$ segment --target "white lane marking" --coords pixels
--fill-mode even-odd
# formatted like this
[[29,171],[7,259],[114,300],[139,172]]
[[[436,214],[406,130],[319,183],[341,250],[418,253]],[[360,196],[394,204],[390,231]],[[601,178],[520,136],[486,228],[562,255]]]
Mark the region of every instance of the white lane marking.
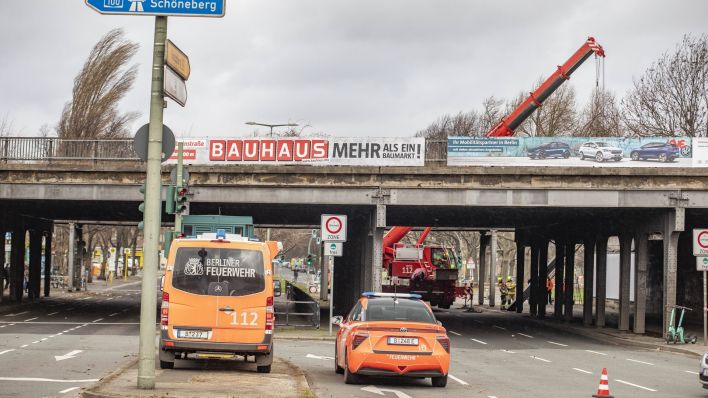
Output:
[[487,345],[487,343],[480,340],[479,340],[472,338],[471,339],[471,340],[484,345]]
[[470,384],[448,373],[448,377],[462,385],[468,385]]
[[104,301],[108,301],[113,300],[113,297],[111,297],[107,299]]
[[375,386],[371,385],[372,386],[362,387],[361,390],[375,394],[383,396],[387,392],[393,393],[394,394],[399,398],[412,398],[412,397],[400,391],[391,389],[387,389],[379,388]]
[[332,357],[324,356],[320,356],[311,354],[307,354],[306,357],[307,358],[323,360],[334,360],[334,358]]
[[488,398],[498,398],[495,396],[488,396]]
[[42,338],[40,341],[42,342],[48,340],[48,338]]
[[647,365],[653,366],[654,364],[652,363],[636,360],[628,358],[625,359],[629,361],[630,361]]
[[9,350],[0,351],[0,355],[2,355],[6,353],[14,351],[16,349],[7,349]]
[[516,354],[516,352],[510,350],[502,349],[499,351],[511,354]]
[[23,321],[24,322],[28,322],[39,318],[37,317],[32,317],[34,318],[30,318]]
[[68,359],[72,359],[76,357],[79,353],[84,352],[81,350],[74,350],[64,355],[59,356],[55,356],[55,360],[58,361],[60,361]]
[[97,319],[91,322],[94,323],[98,322],[104,319],[102,318],[98,318],[100,319]]
[[0,328],[2,328],[6,327],[6,325],[1,325]]
[[60,313],[58,312],[55,312],[47,314],[47,316],[51,316]]
[[462,336],[461,334],[450,330],[448,330],[448,332],[453,334],[457,336]]
[[699,373],[697,372],[685,370],[684,372],[695,375],[699,375]]
[[534,356],[530,356],[530,358],[541,361],[548,363],[552,362],[551,361],[543,358]]
[[40,342],[38,339],[37,341],[34,341],[30,344],[36,344]]
[[621,383],[632,386],[638,388],[646,390],[652,392],[656,392],[657,390],[642,386],[628,382],[619,379],[615,379],[615,381]]
[[587,352],[592,353],[598,355],[606,356],[608,354],[604,353],[590,350],[584,350]]
[[547,341],[547,343],[553,344],[558,346],[567,347],[569,346],[565,344],[564,344],[551,341]]
[[27,344],[25,344],[20,347],[21,348],[25,348],[29,345]]
[[79,389],[81,387],[72,387],[58,392],[61,394],[64,394],[69,392],[75,390]]
[[518,334],[525,337],[530,338],[534,338],[534,337],[523,333],[517,332],[517,334]]
[[507,330],[506,328],[495,325],[494,325],[491,327],[506,331]]
[[592,372],[577,368],[572,368],[572,369],[577,371],[580,372],[588,374],[592,374]]
[[16,323],[13,323],[9,324],[9,326],[14,326],[15,324]]
[[0,377],[0,381],[33,381],[46,382],[69,383],[82,383],[95,382],[100,379],[89,379],[67,380],[54,379],[42,378],[34,378],[12,377]]
[[83,298],[79,299],[81,300],[87,300],[91,298],[92,297],[85,297]]
[[13,314],[8,314],[4,316],[9,317],[21,315],[29,313],[29,311],[24,311],[19,313]]
[[113,313],[108,316],[111,317],[112,317],[118,314],[117,312],[115,313]]

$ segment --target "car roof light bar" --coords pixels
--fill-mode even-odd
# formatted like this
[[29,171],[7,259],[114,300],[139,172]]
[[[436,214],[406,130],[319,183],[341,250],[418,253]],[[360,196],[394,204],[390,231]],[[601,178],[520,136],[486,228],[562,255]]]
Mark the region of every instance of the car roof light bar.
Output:
[[364,292],[361,297],[368,297],[366,298],[375,297],[386,297],[399,298],[418,299],[422,299],[422,295],[411,293],[391,293],[371,292]]

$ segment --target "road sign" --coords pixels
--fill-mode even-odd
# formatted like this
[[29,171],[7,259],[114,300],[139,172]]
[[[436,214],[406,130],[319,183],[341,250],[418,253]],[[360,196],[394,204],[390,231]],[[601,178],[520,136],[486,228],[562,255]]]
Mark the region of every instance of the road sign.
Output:
[[174,43],[167,39],[166,52],[166,64],[184,80],[188,80],[191,70],[188,56],[177,47]]
[[693,229],[693,256],[708,256],[708,229]]
[[170,67],[164,67],[164,94],[176,102],[183,107],[186,105],[187,97],[187,90],[185,81],[175,72]]
[[[149,124],[145,124],[137,131],[133,141],[133,147],[140,160],[147,161],[148,145]],[[175,145],[175,138],[173,133],[170,128],[164,125],[163,124],[162,145],[161,163],[169,158],[174,151]]]
[[696,267],[697,271],[708,271],[708,257],[696,257]]
[[326,242],[324,246],[324,255],[326,256],[330,256],[341,257],[343,254],[343,243],[341,242]]
[[148,1],[144,0],[85,0],[88,6],[101,14],[120,15],[166,16],[189,16],[212,17],[223,17],[225,10],[225,0],[152,0]]
[[347,215],[341,215],[323,214],[321,217],[321,229],[322,233],[321,240],[327,242],[346,242],[347,220]]

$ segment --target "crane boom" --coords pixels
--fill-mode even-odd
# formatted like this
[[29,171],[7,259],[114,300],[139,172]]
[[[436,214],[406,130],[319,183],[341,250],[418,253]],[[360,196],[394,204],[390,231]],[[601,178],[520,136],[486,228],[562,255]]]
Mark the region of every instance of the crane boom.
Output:
[[593,37],[589,37],[583,45],[562,65],[535,90],[516,108],[506,117],[501,119],[485,136],[496,137],[510,136],[514,134],[514,130],[526,120],[556,89],[562,85],[564,81],[569,80],[571,74],[587,59],[594,54],[598,57],[605,57],[604,49],[597,43]]

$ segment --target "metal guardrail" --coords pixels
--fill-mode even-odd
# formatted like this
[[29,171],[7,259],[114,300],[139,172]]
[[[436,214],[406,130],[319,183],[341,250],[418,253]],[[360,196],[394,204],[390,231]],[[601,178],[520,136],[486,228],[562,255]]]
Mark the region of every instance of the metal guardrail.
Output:
[[276,309],[275,313],[276,317],[276,326],[314,327],[320,329],[320,305],[318,301],[313,299],[305,300],[293,300],[296,294],[309,297],[305,292],[300,291],[297,287],[286,281],[285,301],[276,301],[275,305]]
[[[133,139],[82,140],[74,139],[64,139],[52,137],[0,137],[0,161],[6,163],[10,161],[40,161],[44,162],[74,160],[103,161],[140,161],[133,149]],[[425,165],[445,165],[447,160],[447,139],[425,140]]]

